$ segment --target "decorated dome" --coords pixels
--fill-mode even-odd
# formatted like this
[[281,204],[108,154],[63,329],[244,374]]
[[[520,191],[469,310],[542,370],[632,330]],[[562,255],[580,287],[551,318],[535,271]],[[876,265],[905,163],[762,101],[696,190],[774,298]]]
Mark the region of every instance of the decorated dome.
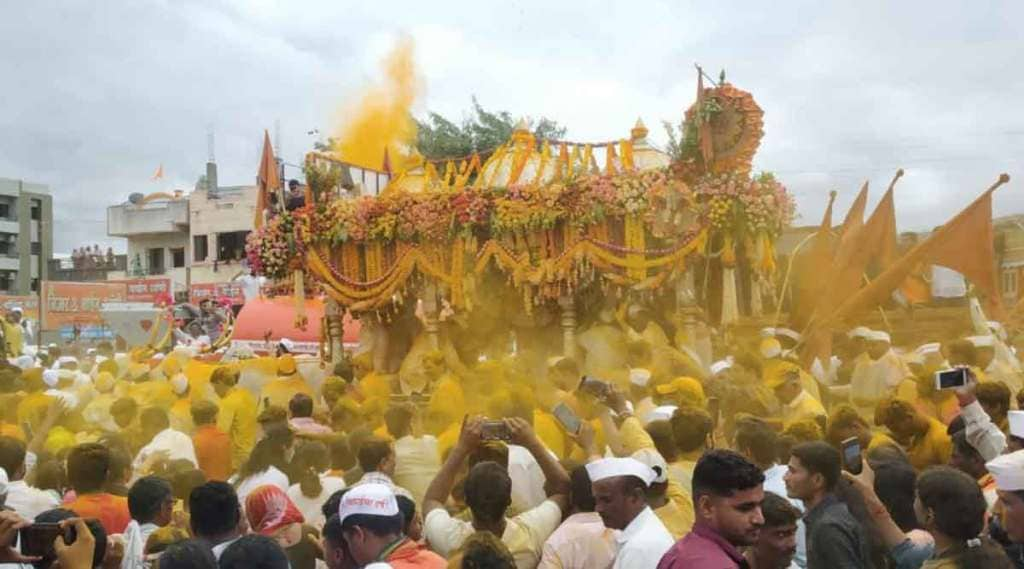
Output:
[[671,162],[670,156],[666,153],[651,146],[647,139],[648,130],[642,120],[638,118],[637,122],[631,131],[632,157],[634,168],[641,171],[667,167]]

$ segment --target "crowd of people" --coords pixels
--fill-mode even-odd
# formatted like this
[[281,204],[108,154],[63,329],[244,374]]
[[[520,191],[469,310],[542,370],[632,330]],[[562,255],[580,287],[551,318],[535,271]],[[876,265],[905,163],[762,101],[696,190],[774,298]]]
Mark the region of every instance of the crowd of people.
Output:
[[[784,328],[767,328],[748,337],[711,333],[697,340],[636,305],[603,311],[579,333],[573,356],[530,357],[513,347],[500,357],[465,358],[450,333],[431,344],[415,340],[397,369],[383,369],[371,351],[348,356],[317,380],[301,371],[313,363],[281,344],[276,355],[257,358],[211,357],[185,345],[160,354],[143,347],[119,354],[105,342],[85,351],[76,345],[15,352],[0,372],[0,564],[63,568],[258,569],[456,568],[701,569],[1024,568],[1024,380],[1014,346],[1000,325],[984,320],[975,302],[971,327],[960,339],[895,346],[888,333],[861,327],[836,335],[830,361],[800,365],[801,334]],[[32,530],[55,527],[45,552],[26,552]],[[936,371],[960,369],[966,381],[947,388],[936,384]]]

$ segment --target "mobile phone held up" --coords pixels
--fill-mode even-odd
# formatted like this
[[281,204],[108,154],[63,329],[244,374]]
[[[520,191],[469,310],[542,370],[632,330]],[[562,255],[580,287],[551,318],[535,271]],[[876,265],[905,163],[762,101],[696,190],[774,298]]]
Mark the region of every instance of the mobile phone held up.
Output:
[[935,373],[935,385],[937,390],[948,389],[953,389],[965,386],[968,382],[968,368],[951,368],[953,369],[942,370]]
[[69,525],[63,531],[58,523],[37,523],[23,528],[19,532],[21,554],[28,556],[36,556],[51,559],[55,558],[54,541],[58,536],[63,535],[65,544],[71,545],[75,540],[74,527]]
[[500,420],[486,420],[481,425],[481,439],[487,441],[503,441],[507,442],[511,440],[511,432],[505,422]]
[[552,413],[556,419],[568,433],[574,435],[578,434],[582,425],[582,421],[572,410],[569,406],[564,403],[560,403],[552,409]]
[[842,465],[844,469],[852,474],[856,475],[861,473],[863,469],[863,458],[859,439],[855,437],[851,437],[841,442]]

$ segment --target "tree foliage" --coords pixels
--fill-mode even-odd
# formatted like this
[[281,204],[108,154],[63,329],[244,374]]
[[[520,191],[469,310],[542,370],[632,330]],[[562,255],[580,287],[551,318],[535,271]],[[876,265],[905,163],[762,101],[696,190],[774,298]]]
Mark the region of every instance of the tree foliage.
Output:
[[[437,113],[431,112],[424,121],[418,120],[417,148],[422,155],[428,159],[456,158],[477,153],[485,154],[507,141],[511,136],[517,120],[507,111],[492,112],[484,109],[474,96],[472,111],[457,124]],[[558,139],[564,137],[567,130],[554,120],[544,117],[534,121],[529,121],[530,128],[538,139]]]
[[[457,123],[435,112],[429,112],[425,120],[417,120],[417,149],[426,159],[435,160],[468,156],[474,153],[481,153],[483,158],[498,146],[508,141],[518,120],[506,111],[491,112],[483,108],[474,96],[472,100],[473,106],[471,112]],[[559,139],[565,136],[566,129],[556,121],[542,116],[539,120],[527,120],[531,130],[538,140],[547,139]],[[335,146],[335,138],[330,138],[325,142],[314,142],[314,148],[319,151],[328,151]]]

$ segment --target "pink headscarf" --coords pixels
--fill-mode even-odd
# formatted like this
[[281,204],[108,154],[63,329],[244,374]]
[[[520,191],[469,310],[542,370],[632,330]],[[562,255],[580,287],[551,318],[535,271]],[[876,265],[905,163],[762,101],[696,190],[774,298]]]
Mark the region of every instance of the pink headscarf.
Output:
[[288,496],[279,487],[271,485],[264,485],[255,489],[247,496],[244,508],[250,527],[261,535],[271,536],[280,529],[291,524],[304,522],[304,517]]

